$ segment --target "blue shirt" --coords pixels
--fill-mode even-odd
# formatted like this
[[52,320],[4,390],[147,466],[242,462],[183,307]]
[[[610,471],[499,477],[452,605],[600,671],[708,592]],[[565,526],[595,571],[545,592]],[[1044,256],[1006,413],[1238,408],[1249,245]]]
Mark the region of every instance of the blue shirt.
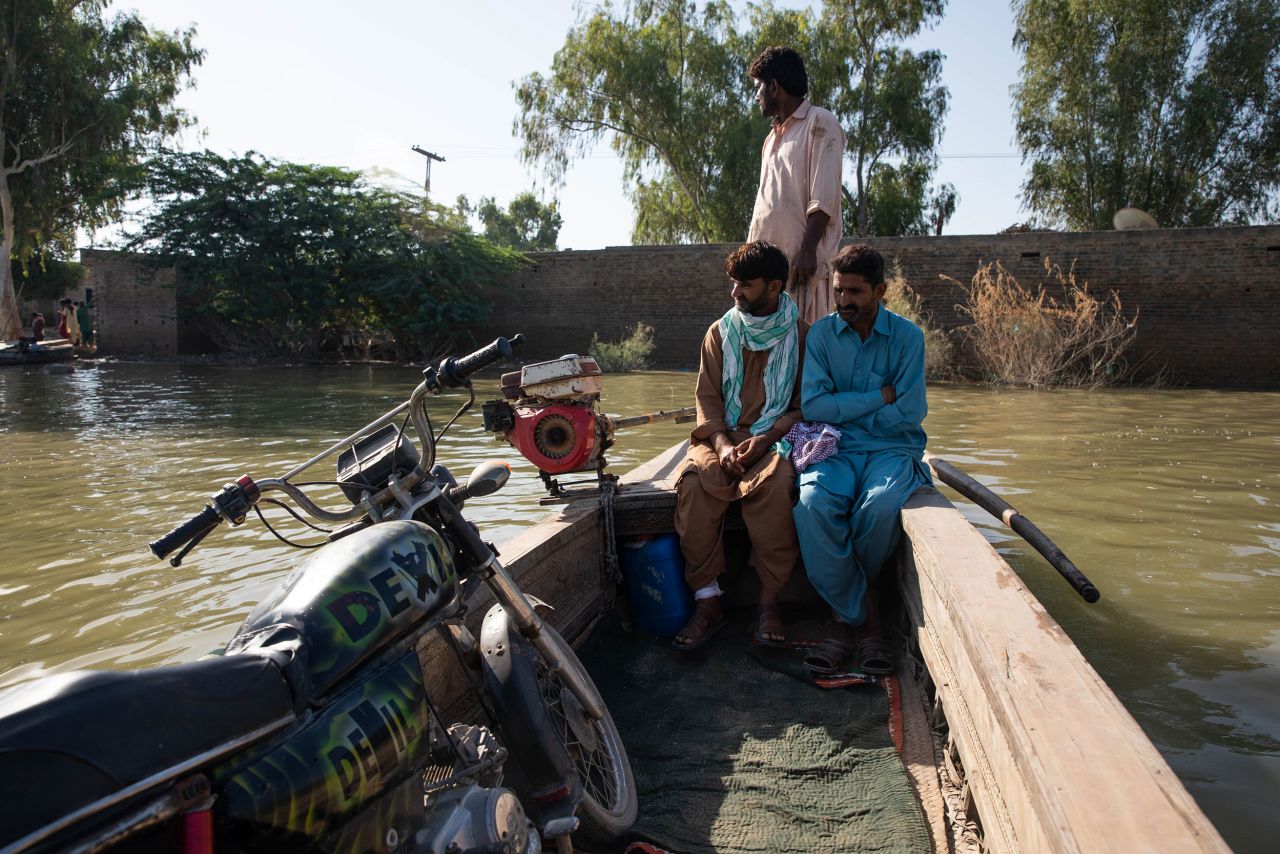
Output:
[[[848,323],[834,313],[817,320],[810,328],[806,343],[801,402],[804,420],[831,424],[841,431],[840,452],[902,451],[919,459],[925,449],[926,435],[921,426],[927,413],[924,364],[924,334],[915,324],[880,305],[871,333],[864,342]],[[892,384],[898,397],[893,404],[885,404],[880,388]]]

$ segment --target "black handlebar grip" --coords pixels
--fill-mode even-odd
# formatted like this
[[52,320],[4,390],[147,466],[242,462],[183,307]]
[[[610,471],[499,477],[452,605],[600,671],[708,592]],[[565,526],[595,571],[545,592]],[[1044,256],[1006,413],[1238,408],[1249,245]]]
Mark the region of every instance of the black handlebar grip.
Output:
[[523,344],[523,335],[517,334],[511,340],[501,336],[485,347],[461,358],[446,359],[440,367],[439,374],[442,384],[451,387],[456,387],[465,383],[469,376],[501,359],[511,357],[514,348]]
[[194,538],[206,534],[219,524],[222,517],[212,506],[207,505],[201,512],[186,522],[180,525],[164,536],[149,544],[149,548],[156,557],[162,559]]

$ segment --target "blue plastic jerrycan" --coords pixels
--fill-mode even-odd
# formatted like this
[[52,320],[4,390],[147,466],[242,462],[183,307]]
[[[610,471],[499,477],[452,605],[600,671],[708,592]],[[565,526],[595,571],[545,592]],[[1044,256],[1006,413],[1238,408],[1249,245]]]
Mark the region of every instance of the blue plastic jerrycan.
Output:
[[685,581],[685,563],[680,550],[678,538],[674,533],[621,541],[620,558],[635,627],[644,632],[663,637],[672,637],[686,624],[694,609],[693,596]]

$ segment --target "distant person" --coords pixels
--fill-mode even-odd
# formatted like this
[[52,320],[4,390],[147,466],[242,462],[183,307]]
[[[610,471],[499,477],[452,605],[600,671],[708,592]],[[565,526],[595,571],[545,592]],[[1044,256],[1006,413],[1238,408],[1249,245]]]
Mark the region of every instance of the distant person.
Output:
[[799,418],[801,361],[808,324],[799,318],[797,306],[783,290],[789,262],[780,249],[766,242],[752,242],[735,249],[725,261],[725,271],[732,284],[733,307],[709,327],[702,341],[700,367],[696,384],[697,423],[691,435],[687,460],[677,479],[677,506],[675,524],[686,565],[686,580],[695,593],[695,612],[673,641],[678,648],[692,649],[703,645],[725,622],[718,579],[725,567],[723,521],[731,501],[739,500],[761,586],[755,638],[758,642],[776,645],[787,640],[776,598],[797,563],[799,554],[791,512],[795,475],[791,462],[776,446]]
[[84,302],[78,302],[76,312],[77,324],[81,334],[81,342],[85,345],[91,345],[93,341],[92,324],[88,304]]
[[831,672],[840,669],[851,654],[863,672],[891,673],[893,658],[880,633],[878,615],[871,585],[902,535],[898,512],[911,494],[932,481],[922,457],[927,438],[921,426],[927,412],[924,365],[924,334],[915,324],[884,307],[884,257],[864,243],[844,247],[834,259],[833,290],[836,312],[816,322],[808,335],[802,391],[802,414],[807,421],[831,424],[841,432],[837,453],[806,468],[799,476],[799,499],[793,514],[808,577],[841,622],[852,630],[852,637],[823,644],[805,660],[813,670]]
[[43,340],[46,322],[45,318],[41,312],[35,310],[31,317],[31,326],[33,339],[38,342]]
[[842,170],[845,134],[837,118],[830,112],[807,101],[808,79],[802,57],[789,47],[767,47],[750,65],[749,74],[756,84],[756,100],[763,115],[773,120],[773,128],[764,141],[759,183],[747,240],[765,240],[778,246],[791,261],[785,288],[801,307],[801,317],[811,324],[831,311],[829,263],[838,250],[842,232],[841,214]]
[[68,324],[70,335],[70,339],[73,346],[83,346],[84,342],[79,315],[81,304],[79,301],[74,301],[68,307]]
[[59,302],[59,318],[57,330],[59,338],[66,339],[70,337],[70,329],[72,313],[70,299],[64,299]]

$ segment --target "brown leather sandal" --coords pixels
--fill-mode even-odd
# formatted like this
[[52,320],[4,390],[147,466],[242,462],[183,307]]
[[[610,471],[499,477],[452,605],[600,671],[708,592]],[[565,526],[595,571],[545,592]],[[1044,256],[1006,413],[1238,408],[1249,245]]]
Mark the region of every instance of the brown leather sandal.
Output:
[[690,619],[671,641],[674,648],[684,651],[688,651],[702,647],[720,629],[726,624],[726,619],[717,598],[697,600],[694,612]]
[[755,642],[761,645],[776,647],[785,647],[787,642],[785,625],[782,620],[779,606],[774,602],[773,604],[761,604],[758,609],[758,620],[753,635]]

